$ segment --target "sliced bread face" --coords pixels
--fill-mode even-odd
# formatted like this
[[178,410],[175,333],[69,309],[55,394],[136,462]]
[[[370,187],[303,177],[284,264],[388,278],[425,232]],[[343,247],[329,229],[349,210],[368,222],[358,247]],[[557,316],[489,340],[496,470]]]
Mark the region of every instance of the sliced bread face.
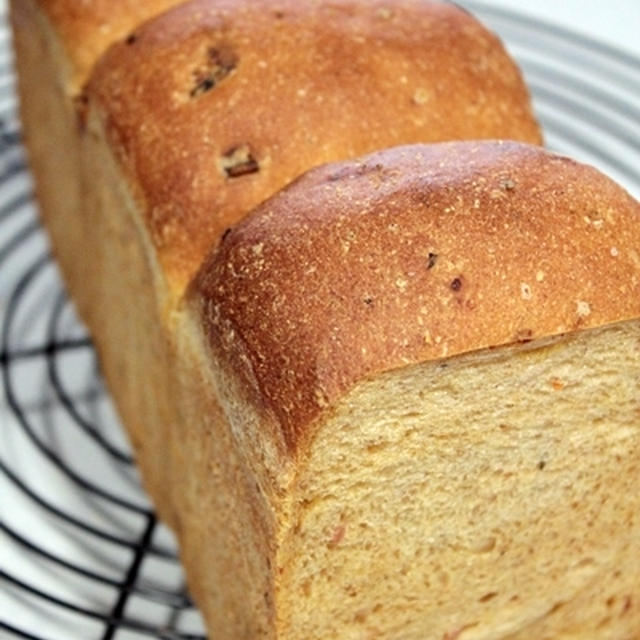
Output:
[[276,512],[273,584],[276,637],[347,638],[627,638],[640,630],[639,576],[640,354],[640,206],[626,192],[593,169],[534,147],[514,143],[488,142],[402,147],[314,170],[265,203],[228,234],[206,262],[189,296],[193,315],[201,317],[213,358],[210,370],[237,445]]

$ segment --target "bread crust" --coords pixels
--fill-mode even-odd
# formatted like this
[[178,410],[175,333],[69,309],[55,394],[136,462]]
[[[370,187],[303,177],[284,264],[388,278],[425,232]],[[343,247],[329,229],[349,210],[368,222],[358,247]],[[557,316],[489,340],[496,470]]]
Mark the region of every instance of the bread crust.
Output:
[[317,417],[359,381],[399,367],[467,352],[574,332],[640,316],[640,206],[623,189],[594,169],[536,147],[510,142],[461,142],[400,147],[372,154],[361,159],[314,169],[260,207],[228,234],[203,267],[190,293],[203,318],[210,344],[253,390],[254,401],[276,416],[290,453],[295,453]]
[[179,3],[184,0],[92,0],[88,2],[76,0],[36,0],[39,6],[59,31],[61,39],[66,48],[70,63],[69,68],[69,89],[72,96],[78,93],[86,81],[97,59],[115,41],[127,37],[132,29],[144,21]]
[[193,0],[136,29],[135,37],[112,47],[99,64],[89,84],[88,96],[104,118],[111,143],[119,153],[123,168],[146,211],[146,222],[170,286],[180,293],[222,233],[256,205],[312,166],[395,144],[451,139],[504,137],[539,143],[541,135],[530,109],[528,93],[521,76],[497,38],[465,11],[447,4],[410,0],[389,4],[380,0],[341,0],[334,2],[298,2],[294,0]]

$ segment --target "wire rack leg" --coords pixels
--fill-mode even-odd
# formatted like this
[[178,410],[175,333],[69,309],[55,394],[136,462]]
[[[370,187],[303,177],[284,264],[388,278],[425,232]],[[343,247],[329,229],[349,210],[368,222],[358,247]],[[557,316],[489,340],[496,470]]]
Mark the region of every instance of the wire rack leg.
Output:
[[149,548],[157,522],[154,515],[150,514],[147,520],[147,524],[136,549],[133,558],[126,575],[123,586],[119,593],[118,598],[110,614],[110,620],[103,636],[101,640],[112,640],[119,627],[119,621],[122,619],[127,602],[138,578],[142,562]]

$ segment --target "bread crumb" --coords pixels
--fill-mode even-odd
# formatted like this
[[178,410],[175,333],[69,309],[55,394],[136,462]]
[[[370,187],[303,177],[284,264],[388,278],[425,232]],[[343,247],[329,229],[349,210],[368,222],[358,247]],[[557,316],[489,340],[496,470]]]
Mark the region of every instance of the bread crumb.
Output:
[[577,303],[577,314],[581,317],[585,317],[589,316],[591,312],[591,308],[588,302],[580,300]]
[[541,282],[544,280],[545,276],[544,272],[542,270],[538,270],[536,274],[536,280],[537,282]]
[[521,295],[522,299],[526,300],[530,300],[532,297],[532,291],[530,285],[526,283],[522,282],[520,284]]
[[585,215],[583,218],[586,223],[587,224],[592,226],[596,229],[600,229],[602,228],[604,224],[604,220],[599,218],[595,219],[592,219],[589,215]]
[[429,100],[430,96],[428,90],[424,88],[417,88],[414,93],[413,98],[414,103],[418,105],[422,105],[426,104]]
[[327,397],[324,392],[320,389],[315,389],[314,395],[316,400],[317,406],[324,408],[328,406],[328,401]]
[[617,248],[616,247],[612,247],[610,250],[610,253],[612,257],[617,257],[619,254],[619,252]]

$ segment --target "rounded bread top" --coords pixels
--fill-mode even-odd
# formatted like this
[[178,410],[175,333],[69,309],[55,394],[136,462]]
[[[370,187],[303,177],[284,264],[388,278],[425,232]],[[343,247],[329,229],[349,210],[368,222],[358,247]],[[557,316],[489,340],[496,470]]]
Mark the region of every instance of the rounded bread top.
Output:
[[640,317],[640,205],[620,187],[593,168],[538,148],[513,142],[460,142],[400,147],[380,152],[353,161],[314,169],[260,207],[228,234],[208,259],[189,293],[213,349],[243,380],[257,404],[275,416],[288,446],[294,449],[312,421],[358,382],[391,369],[468,352],[563,334]]
[[142,22],[183,1],[177,0],[36,0],[48,16],[51,23],[58,31],[69,56],[70,64],[70,93],[74,94],[80,91],[96,61],[112,43],[128,36],[129,32]]
[[90,82],[88,95],[107,127],[109,137],[146,213],[146,222],[170,286],[180,294],[222,232],[266,198],[311,167],[393,145],[451,139],[511,138],[539,143],[540,134],[521,75],[497,38],[466,12],[449,4],[415,0],[192,0],[145,24],[105,54]]

